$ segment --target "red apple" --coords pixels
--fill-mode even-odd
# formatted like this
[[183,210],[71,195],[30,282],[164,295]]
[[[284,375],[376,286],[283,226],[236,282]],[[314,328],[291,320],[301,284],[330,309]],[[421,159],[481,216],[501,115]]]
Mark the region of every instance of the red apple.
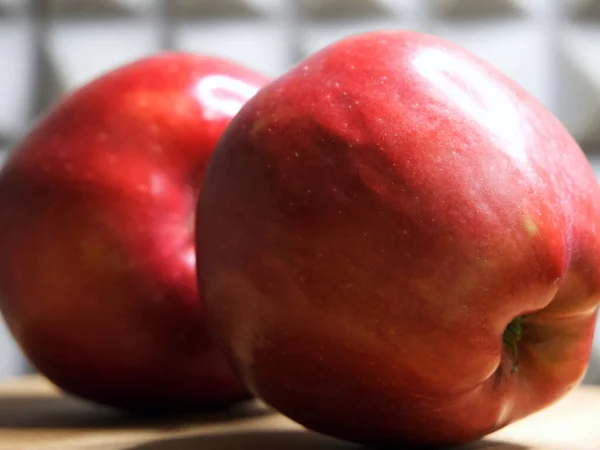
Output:
[[197,211],[198,275],[211,326],[251,391],[294,420],[320,432],[368,444],[448,444],[473,440],[554,402],[580,381],[588,362],[600,292],[600,190],[583,152],[556,118],[514,82],[474,55],[438,37],[406,31],[380,31],[348,37],[315,53],[259,92],[234,118],[216,148],[206,173]]
[[197,293],[194,242],[194,208],[205,167],[217,140],[233,115],[267,81],[262,76],[236,64],[216,58],[174,52],[147,57],[117,69],[85,85],[48,111],[19,145],[0,174],[0,305],[9,326],[28,358],[47,377],[68,392],[103,404],[130,409],[183,409],[226,403],[249,395],[206,333],[204,307]]

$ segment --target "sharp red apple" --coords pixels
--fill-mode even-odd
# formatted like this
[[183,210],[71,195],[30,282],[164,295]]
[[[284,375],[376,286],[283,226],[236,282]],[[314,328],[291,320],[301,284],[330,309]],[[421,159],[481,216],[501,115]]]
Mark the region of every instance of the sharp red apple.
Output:
[[225,60],[176,52],[154,55],[117,68],[67,96],[43,116],[16,149],[0,174],[0,282],[1,306],[7,322],[27,356],[38,369],[66,391],[94,401],[124,408],[190,408],[232,401],[248,395],[206,333],[204,308],[197,294],[194,242],[194,209],[205,166],[215,144],[230,119],[266,80],[252,71]]
[[583,152],[558,120],[522,88],[485,62],[454,44],[433,36],[405,31],[380,31],[349,37],[318,51],[259,92],[231,122],[210,161],[198,207],[198,276],[212,326],[250,389],[284,414],[317,431],[369,444],[438,444],[471,441],[556,401],[580,380],[588,362],[600,290],[600,191]]

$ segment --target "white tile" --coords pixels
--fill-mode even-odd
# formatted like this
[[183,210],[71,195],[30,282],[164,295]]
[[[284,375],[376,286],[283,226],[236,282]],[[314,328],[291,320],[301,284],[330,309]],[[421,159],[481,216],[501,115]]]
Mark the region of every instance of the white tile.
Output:
[[223,57],[247,66],[268,76],[277,76],[287,69],[287,48],[284,30],[279,23],[248,21],[190,22],[183,23],[176,35],[176,47],[183,50],[192,51]]
[[48,59],[60,87],[65,90],[71,90],[110,70],[139,58],[153,53],[157,50],[158,38],[156,31],[150,24],[144,21],[112,20],[106,24],[99,21],[81,21],[56,21],[49,36]]
[[376,19],[368,20],[343,20],[326,23],[315,23],[307,27],[305,43],[304,49],[306,54],[314,52],[332,43],[351,35],[375,30],[388,29],[395,29],[410,28],[414,30],[417,29],[399,19],[395,20],[391,19]]
[[490,63],[506,75],[514,80],[526,90],[549,108],[554,108],[553,88],[551,75],[553,67],[552,52],[544,33],[544,28],[535,22],[522,20],[510,21],[485,21],[481,20],[474,22],[463,22],[458,25],[445,24],[436,28],[437,34],[469,50]]
[[26,364],[21,352],[8,330],[2,317],[0,315],[0,378],[7,378],[22,374]]
[[558,116],[575,138],[586,145],[600,144],[600,28],[591,28],[573,27],[564,37],[560,62],[561,86],[558,91],[559,97],[559,107]]
[[3,60],[0,72],[0,135],[9,136],[19,131],[26,122],[33,100],[33,92],[34,82],[33,69],[34,55],[30,24],[24,20],[0,19],[0,54]]

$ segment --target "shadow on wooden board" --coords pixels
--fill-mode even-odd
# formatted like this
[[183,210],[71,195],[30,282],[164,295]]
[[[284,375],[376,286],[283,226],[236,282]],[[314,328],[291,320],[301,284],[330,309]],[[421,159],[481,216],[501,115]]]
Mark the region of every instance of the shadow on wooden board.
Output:
[[[366,448],[357,445],[341,441],[308,431],[290,430],[257,430],[253,431],[226,433],[169,438],[146,443],[127,448],[127,450],[229,450],[233,449],[240,450],[358,450]],[[446,448],[442,450],[528,450],[528,447],[495,441],[479,441],[465,446]],[[411,450],[407,447],[396,447],[392,450]]]

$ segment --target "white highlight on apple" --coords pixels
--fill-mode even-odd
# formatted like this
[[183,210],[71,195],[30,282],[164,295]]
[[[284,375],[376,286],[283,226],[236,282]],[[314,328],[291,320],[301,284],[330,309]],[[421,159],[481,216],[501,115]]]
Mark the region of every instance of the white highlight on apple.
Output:
[[199,100],[204,104],[208,106],[206,115],[210,118],[220,115],[231,116],[235,115],[248,100],[256,94],[258,87],[249,84],[243,81],[224,75],[211,75],[201,79],[194,89],[194,93]]
[[[440,89],[445,97],[449,97],[455,105],[459,107],[477,122],[486,128],[495,136],[510,144],[502,147],[511,157],[526,162],[525,141],[521,127],[520,115],[511,101],[508,92],[492,81],[480,69],[465,61],[454,57],[439,49],[426,49],[418,52],[413,61],[414,66],[419,73]],[[458,80],[463,81],[460,85]]]

